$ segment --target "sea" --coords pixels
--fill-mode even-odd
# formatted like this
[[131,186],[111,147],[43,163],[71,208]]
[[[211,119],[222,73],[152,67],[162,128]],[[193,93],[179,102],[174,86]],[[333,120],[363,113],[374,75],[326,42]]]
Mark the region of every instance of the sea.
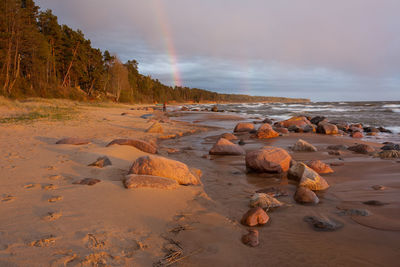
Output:
[[[224,110],[224,113],[229,113],[238,114],[249,119],[254,119],[258,118],[263,119],[268,117],[277,121],[284,120],[294,116],[304,115],[312,117],[317,116],[324,116],[329,120],[337,120],[344,121],[348,123],[361,123],[365,126],[383,127],[393,132],[390,134],[382,133],[375,137],[366,136],[366,139],[382,139],[394,142],[400,142],[400,101],[359,102],[354,102],[345,101],[341,102],[320,102],[298,103],[253,103],[231,104],[217,104],[218,110]],[[191,109],[211,109],[215,104],[200,104],[187,106]]]

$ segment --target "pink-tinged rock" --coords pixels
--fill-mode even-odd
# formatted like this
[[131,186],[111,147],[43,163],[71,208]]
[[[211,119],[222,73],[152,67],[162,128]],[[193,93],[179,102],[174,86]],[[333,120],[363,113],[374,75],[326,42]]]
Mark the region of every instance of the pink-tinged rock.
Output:
[[236,140],[238,139],[234,134],[230,133],[225,133],[223,134],[219,137],[224,138],[230,141],[231,140]]
[[256,207],[247,211],[243,216],[241,220],[241,223],[244,225],[250,226],[263,225],[267,223],[269,219],[269,217],[265,211],[261,208],[260,207]]
[[314,191],[325,190],[330,187],[329,186],[325,179],[323,178],[316,172],[304,164],[305,163],[298,162],[298,163],[292,166],[289,170],[288,174],[288,178],[297,181],[299,181],[299,187],[302,186]]
[[61,144],[78,145],[82,145],[89,144],[90,142],[90,140],[81,138],[65,138],[56,142],[56,144]]
[[257,131],[256,136],[260,139],[265,139],[277,137],[279,136],[279,133],[274,130],[273,129],[271,125],[267,123],[266,123],[262,125],[261,125]]
[[317,204],[319,203],[319,199],[315,193],[311,190],[305,187],[298,187],[296,192],[294,196],[295,201],[302,204]]
[[362,133],[363,132],[357,131],[353,132],[351,134],[352,139],[353,138],[363,138],[364,137]]
[[320,122],[317,128],[317,133],[319,133],[329,135],[338,134],[339,132],[339,131],[336,125],[330,123],[324,122]]
[[367,154],[375,152],[375,150],[372,146],[365,144],[359,144],[352,146],[347,149],[356,153],[363,154]]
[[132,175],[127,175],[124,180],[124,186],[129,189],[134,188],[147,188],[168,189],[174,189],[178,187],[179,185],[177,181],[167,178],[155,176],[147,175],[142,175],[130,174]]
[[134,174],[147,175],[158,176],[172,179],[183,185],[196,185],[201,183],[199,178],[192,174],[189,169],[187,165],[181,162],[163,157],[153,155],[149,155],[140,157],[133,163],[129,171],[129,174]]
[[251,247],[255,247],[259,245],[259,234],[258,230],[252,229],[250,229],[248,234],[242,236],[242,242],[246,245],[250,246]]
[[278,173],[285,172],[289,169],[291,160],[291,156],[287,152],[286,150],[276,147],[266,146],[261,149],[247,153],[245,158],[246,162],[246,167],[251,170],[258,172],[263,172]]
[[217,142],[211,149],[209,152],[210,155],[241,155],[245,154],[245,152],[240,146],[235,144],[224,138],[220,138]]
[[330,166],[319,160],[312,160],[307,164],[308,166],[309,167],[318,173],[321,174],[333,173],[334,172],[332,168]]
[[287,120],[281,121],[277,123],[279,125],[283,127],[287,128],[291,126],[296,126],[301,128],[307,125],[311,125],[312,124],[306,117],[302,116],[297,116],[299,117],[293,117]]
[[252,123],[240,122],[242,123],[239,123],[235,126],[234,131],[235,132],[249,132],[254,130],[255,128],[254,124]]
[[140,150],[151,154],[156,154],[158,149],[148,142],[140,140],[134,139],[115,139],[105,146],[108,146],[106,147],[117,144],[120,145],[125,145],[132,146]]
[[301,139],[299,139],[295,144],[292,149],[293,151],[302,152],[316,152],[317,150],[318,149],[309,143]]

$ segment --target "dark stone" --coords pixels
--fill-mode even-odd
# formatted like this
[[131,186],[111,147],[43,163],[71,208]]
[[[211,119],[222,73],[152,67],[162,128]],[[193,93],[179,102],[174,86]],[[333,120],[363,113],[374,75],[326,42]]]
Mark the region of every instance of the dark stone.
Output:
[[218,108],[215,104],[211,109],[212,112],[218,112]]
[[148,119],[154,116],[153,114],[144,114],[139,117],[143,119]]
[[85,178],[79,181],[73,182],[73,184],[87,185],[92,186],[90,185],[94,185],[100,182],[102,180],[91,178]]
[[370,201],[361,202],[366,205],[377,206],[381,206],[386,205],[389,203],[385,203],[377,200],[368,200]]
[[364,132],[370,133],[371,132],[376,132],[376,133],[380,132],[379,129],[378,129],[374,127],[365,127],[363,128]]
[[303,127],[303,132],[305,133],[314,132],[316,128],[317,127],[315,127],[312,125],[307,125]]
[[267,118],[266,118],[261,122],[265,123],[272,124],[273,122],[271,119]]
[[350,208],[346,209],[340,208],[339,207],[340,211],[336,213],[341,216],[370,216],[371,214],[372,213],[365,209],[358,209]]
[[400,151],[400,145],[398,144],[390,143],[392,144],[387,144],[384,146],[380,148],[383,150],[396,150]]
[[375,150],[372,146],[364,144],[359,144],[352,146],[347,149],[356,153],[363,154],[368,154],[374,152]]
[[242,139],[240,139],[238,143],[240,145],[245,145],[246,144],[244,140]]
[[383,127],[378,127],[378,129],[380,132],[389,133],[394,133],[390,130],[386,129]]
[[330,218],[324,216],[318,217],[320,216],[304,216],[304,221],[309,223],[313,228],[314,230],[319,231],[335,231],[343,227],[343,223],[340,222]]
[[104,157],[99,157],[96,161],[88,165],[89,166],[93,166],[101,168],[111,165],[112,165],[112,164],[110,160],[107,156],[102,156]]
[[287,128],[289,132],[295,132],[297,133],[302,132],[302,129],[299,127],[295,125],[292,125]]
[[317,116],[315,117],[314,117],[309,121],[313,124],[318,125],[320,122],[325,120],[327,118],[323,116]]

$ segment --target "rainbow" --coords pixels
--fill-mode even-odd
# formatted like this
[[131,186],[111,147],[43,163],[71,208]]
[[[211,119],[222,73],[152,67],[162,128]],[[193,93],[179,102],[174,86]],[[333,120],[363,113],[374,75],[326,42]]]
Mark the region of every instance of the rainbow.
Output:
[[172,70],[172,78],[174,82],[174,86],[182,86],[182,81],[180,72],[178,66],[178,59],[173,40],[172,35],[167,17],[165,13],[165,9],[163,5],[162,0],[155,0],[155,9],[158,22],[165,42],[166,50]]

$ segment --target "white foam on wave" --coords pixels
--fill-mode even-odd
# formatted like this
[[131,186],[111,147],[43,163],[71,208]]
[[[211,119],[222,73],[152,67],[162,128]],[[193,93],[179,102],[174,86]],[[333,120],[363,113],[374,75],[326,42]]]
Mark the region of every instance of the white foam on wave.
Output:
[[400,104],[385,104],[387,105],[383,105],[383,107],[388,108],[400,108]]
[[269,117],[278,121],[285,120],[286,120],[292,117],[292,115],[288,114],[285,114],[281,115],[273,115],[269,116]]
[[392,110],[392,111],[396,113],[400,113],[400,108],[395,108],[390,110]]
[[400,133],[400,126],[390,126],[386,127],[383,127],[391,131],[396,134]]

